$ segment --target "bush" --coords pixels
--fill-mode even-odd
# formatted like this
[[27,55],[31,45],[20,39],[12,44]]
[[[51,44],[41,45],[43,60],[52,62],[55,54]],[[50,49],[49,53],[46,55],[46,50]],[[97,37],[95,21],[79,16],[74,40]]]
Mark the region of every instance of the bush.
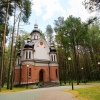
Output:
[[37,86],[40,88],[43,86],[43,82],[39,82],[38,84],[37,82]]
[[37,89],[39,87],[37,85],[33,85],[29,87],[32,89]]
[[60,82],[55,82],[55,84],[60,85]]

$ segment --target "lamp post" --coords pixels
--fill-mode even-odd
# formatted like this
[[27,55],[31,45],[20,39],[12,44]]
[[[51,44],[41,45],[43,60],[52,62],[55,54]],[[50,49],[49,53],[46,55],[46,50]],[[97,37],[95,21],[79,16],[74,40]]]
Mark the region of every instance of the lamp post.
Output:
[[83,66],[81,69],[83,70]]
[[[98,62],[98,65],[100,65],[100,62]],[[98,67],[98,69],[99,69],[99,68]]]
[[[71,72],[72,76],[71,81],[72,79],[72,90],[74,90],[73,81],[73,69],[70,62]],[[68,57],[68,61],[71,61],[71,57]]]
[[10,84],[11,82],[10,86],[10,90],[12,90],[12,72],[10,72]]
[[26,87],[28,90],[28,69],[29,65],[27,65],[27,87]]
[[81,70],[82,74],[80,75],[83,77],[81,78],[85,78],[83,76],[83,67],[81,68],[82,72]]
[[83,66],[81,69],[81,78],[85,84],[85,76],[83,72]]
[[100,62],[98,62],[98,64],[99,76],[100,78]]

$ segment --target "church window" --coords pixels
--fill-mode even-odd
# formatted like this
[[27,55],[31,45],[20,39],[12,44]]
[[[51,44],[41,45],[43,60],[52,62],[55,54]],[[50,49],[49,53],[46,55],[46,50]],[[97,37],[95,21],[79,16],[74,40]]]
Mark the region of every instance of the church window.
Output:
[[28,52],[26,50],[26,59],[28,59]]
[[31,59],[31,50],[29,53],[29,59]]
[[58,77],[58,73],[57,69],[55,70],[56,74],[56,79]]
[[35,40],[35,36],[34,34],[34,38]]
[[51,61],[53,61],[53,55],[51,55]]
[[29,68],[28,76],[31,77],[31,68]]
[[38,37],[36,36],[38,35],[35,35],[35,39],[36,41]]
[[55,60],[55,54],[54,56],[54,62]]
[[54,57],[54,61],[57,61],[56,56],[55,54]]

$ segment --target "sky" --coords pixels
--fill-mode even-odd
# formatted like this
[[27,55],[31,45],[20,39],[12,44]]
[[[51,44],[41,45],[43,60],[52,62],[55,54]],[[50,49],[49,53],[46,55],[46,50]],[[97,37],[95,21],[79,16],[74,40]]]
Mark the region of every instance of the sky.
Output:
[[38,24],[38,28],[42,30],[42,32],[44,32],[45,34],[46,28],[46,27],[48,24],[52,26],[53,28],[54,26],[54,20],[57,20],[59,16],[60,17],[64,17],[64,19],[68,19],[66,18],[70,15],[72,15],[76,17],[80,17],[82,21],[86,21],[90,16],[95,16],[95,12],[93,13],[89,13],[82,4],[82,2],[85,0],[32,0],[32,3],[35,5],[32,5],[32,13],[29,19],[29,23],[31,24],[24,24],[24,26],[21,26],[19,27],[26,31],[30,33],[31,33],[31,32],[34,28],[34,24],[36,23]]

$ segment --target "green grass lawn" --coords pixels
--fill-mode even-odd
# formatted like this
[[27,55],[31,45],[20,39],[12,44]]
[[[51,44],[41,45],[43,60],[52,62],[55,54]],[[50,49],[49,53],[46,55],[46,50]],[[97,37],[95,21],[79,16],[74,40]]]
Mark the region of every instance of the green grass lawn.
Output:
[[92,87],[79,89],[75,89],[75,91],[76,91],[80,94],[78,95],[88,99],[89,100],[100,100],[100,86],[96,86],[98,87]]
[[100,100],[100,86],[95,86],[95,87],[81,88],[73,90],[64,90],[65,92],[69,92],[73,94],[75,98],[76,97],[77,97],[81,100]]
[[5,93],[16,92],[28,90],[30,90],[30,88],[26,89],[26,87],[15,87],[11,90],[7,90],[5,86],[4,88],[2,88],[0,93]]

